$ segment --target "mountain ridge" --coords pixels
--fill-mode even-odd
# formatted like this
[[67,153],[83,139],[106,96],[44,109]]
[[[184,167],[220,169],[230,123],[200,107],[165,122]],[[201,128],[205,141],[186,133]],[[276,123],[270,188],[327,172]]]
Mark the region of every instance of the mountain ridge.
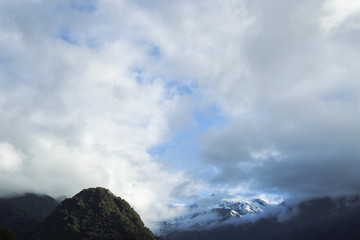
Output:
[[30,193],[27,193],[21,196],[7,197],[0,198],[0,227],[11,229],[21,239],[28,231],[34,227],[56,208],[58,202],[49,196]]
[[[360,218],[360,197],[356,195],[354,196],[347,196],[334,198],[326,197],[306,200],[296,204],[288,204],[285,202],[267,209],[262,216],[258,216],[250,221],[233,221],[229,224],[224,224],[214,225],[210,228],[186,229],[175,229],[175,231],[168,231],[160,237],[165,240],[169,239],[174,240],[186,239],[191,240],[209,239],[216,240],[220,239],[235,240],[276,240],[280,239],[295,240],[305,239],[310,240],[326,239],[329,240],[355,240],[360,239],[360,230],[359,226]],[[241,220],[241,218],[236,219]]]
[[[225,199],[211,199],[216,195],[214,194],[209,197],[200,200],[200,203],[195,203],[182,205],[180,206],[187,209],[187,214],[164,221],[158,222],[158,231],[160,235],[164,235],[165,232],[182,231],[196,229],[204,229],[226,224],[232,221],[253,215],[257,215],[263,212],[267,207],[272,205],[272,204],[262,199],[256,198],[245,200]],[[176,208],[176,206],[172,206],[172,208]]]
[[[291,204],[284,202],[276,205],[260,199],[248,199],[243,201],[217,198],[187,205],[181,204],[174,205],[173,207],[180,206],[189,208],[190,214],[167,221],[163,221],[158,232],[162,239],[178,240],[182,239],[193,240],[207,239],[212,240],[224,239],[231,240],[276,240],[280,239],[297,240],[303,239],[312,240],[318,239],[337,240],[355,240],[360,239],[360,197],[357,195],[332,198],[325,197],[306,200]],[[108,240],[150,240],[159,239],[145,226],[140,217],[126,201],[116,196],[107,189],[98,187],[83,190],[71,198],[67,198],[59,204],[49,196],[32,194],[10,198],[0,199],[0,229],[9,228],[22,240],[48,240],[68,239],[66,240],[84,239],[95,240],[99,239]],[[44,206],[47,201],[57,205],[54,211],[44,218],[46,211],[37,208]]]

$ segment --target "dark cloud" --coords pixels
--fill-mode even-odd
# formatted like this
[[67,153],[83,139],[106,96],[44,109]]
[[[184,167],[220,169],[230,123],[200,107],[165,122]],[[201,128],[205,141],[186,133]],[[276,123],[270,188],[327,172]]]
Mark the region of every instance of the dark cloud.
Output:
[[[249,3],[251,11],[257,14],[253,24],[255,29],[248,28],[250,36],[247,40],[245,54],[249,71],[245,79],[239,79],[227,87],[236,89],[246,81],[247,85],[236,94],[246,95],[247,108],[240,113],[231,117],[232,123],[226,128],[209,131],[203,140],[203,163],[214,165],[220,172],[214,176],[213,181],[218,184],[229,183],[235,185],[242,182],[250,182],[250,188],[255,188],[261,191],[311,195],[353,193],[358,193],[360,178],[356,173],[360,166],[360,152],[357,146],[360,135],[358,124],[360,120],[359,101],[360,86],[358,83],[359,69],[353,64],[359,61],[359,48],[347,43],[358,36],[358,30],[346,27],[338,28],[328,32],[321,28],[321,21],[324,2],[307,1],[266,3],[261,1]],[[238,101],[240,107],[244,99],[234,94],[229,95],[227,101]]]

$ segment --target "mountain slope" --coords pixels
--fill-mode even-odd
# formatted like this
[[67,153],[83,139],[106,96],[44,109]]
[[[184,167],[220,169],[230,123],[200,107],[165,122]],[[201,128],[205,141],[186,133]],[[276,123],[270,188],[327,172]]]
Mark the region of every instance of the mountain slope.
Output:
[[54,211],[58,203],[56,200],[49,196],[45,195],[39,195],[30,193],[26,193],[28,194],[7,199],[6,201],[21,209],[22,209],[33,217],[37,220],[41,221],[53,211]]
[[22,196],[18,196],[10,198],[0,198],[0,227],[5,227],[11,229],[17,235],[21,238],[28,231],[45,218],[49,214],[55,209],[58,203],[52,198],[46,195],[26,194]]
[[[209,197],[202,199],[198,202],[190,205],[184,205],[187,209],[187,214],[179,217],[158,223],[159,228],[158,231],[160,236],[164,236],[171,232],[180,231],[186,231],[202,229],[208,229],[217,226],[225,225],[231,222],[240,220],[245,217],[249,217],[260,214],[268,207],[272,205],[265,201],[257,198],[249,200],[214,198],[215,194],[214,194]],[[172,207],[176,209],[176,206]]]
[[183,231],[173,231],[162,238],[164,239],[181,240],[179,239],[196,240],[204,239],[211,240],[220,240],[224,239],[231,240],[276,240],[280,239],[295,240],[300,240],[304,239],[311,240],[325,239],[330,240],[355,240],[360,239],[360,200],[359,196],[353,196],[334,199],[328,197],[315,199],[302,202],[294,206],[287,206],[283,204],[277,207],[284,207],[286,211],[275,214],[271,214],[259,219],[253,223],[249,222],[235,225],[223,225],[209,229],[191,229]]
[[46,218],[44,222],[40,224],[37,228],[28,235],[26,239],[53,240],[61,239],[74,240],[84,239],[91,240],[99,239],[108,240],[114,239],[123,240],[152,240],[156,239],[149,229],[145,227],[139,216],[126,201],[112,194],[109,190],[102,188],[91,188],[82,191],[70,199],[66,199],[57,207],[55,211]]

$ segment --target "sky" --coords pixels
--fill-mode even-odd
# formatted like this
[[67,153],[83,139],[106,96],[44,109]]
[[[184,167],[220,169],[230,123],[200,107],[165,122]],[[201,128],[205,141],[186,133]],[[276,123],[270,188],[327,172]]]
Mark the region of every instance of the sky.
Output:
[[137,210],[147,224],[176,215],[176,210],[167,208],[172,203],[185,203],[215,193],[227,195],[262,196],[269,198],[303,198],[317,196],[360,193],[360,78],[360,2],[356,0],[278,0],[274,1],[258,0],[155,0],[151,1],[139,0],[2,0],[0,7],[0,196],[26,192],[46,193],[52,196],[71,196],[88,187],[103,186],[125,199]]

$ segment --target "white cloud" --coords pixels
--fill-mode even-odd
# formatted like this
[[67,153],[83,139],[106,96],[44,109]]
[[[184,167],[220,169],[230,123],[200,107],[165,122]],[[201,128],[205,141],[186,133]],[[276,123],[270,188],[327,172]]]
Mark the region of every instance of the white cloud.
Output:
[[[102,186],[110,188],[113,192],[129,201],[141,214],[148,224],[162,216],[154,212],[166,213],[163,207],[175,197],[170,195],[171,189],[190,179],[186,174],[166,168],[158,163],[146,152],[152,147],[165,141],[169,131],[167,118],[177,107],[177,103],[181,97],[175,92],[167,92],[166,78],[153,74],[147,64],[152,58],[148,56],[146,44],[141,42],[142,38],[147,39],[146,35],[142,36],[143,23],[127,22],[126,17],[148,17],[130,4],[119,6],[113,2],[99,2],[98,9],[95,13],[85,13],[72,9],[69,2],[26,2],[24,7],[9,1],[1,2],[1,16],[8,21],[2,21],[0,48],[4,50],[4,57],[1,61],[0,98],[0,142],[8,141],[13,144],[3,143],[0,149],[1,156],[0,165],[1,195],[22,191],[32,191],[49,194],[54,196],[65,194],[71,196],[85,187]],[[63,28],[70,28],[69,35],[73,34],[74,42],[61,39],[60,34]],[[136,68],[142,68],[145,72],[141,80],[137,80]],[[131,31],[135,24],[140,28],[137,32]],[[122,16],[122,12],[130,11],[127,16]],[[88,45],[88,41],[95,41],[95,45]],[[16,173],[9,179],[8,172]],[[23,159],[21,153],[27,156]]]
[[[345,22],[355,22],[358,6],[353,0],[351,6],[335,1],[285,1],[206,0],[196,1],[96,1],[94,6],[82,7],[69,1],[8,1],[0,2],[0,52],[0,142],[11,144],[16,152],[25,156],[14,168],[17,173],[11,179],[0,173],[1,195],[13,191],[36,191],[51,194],[73,194],[85,187],[102,185],[128,200],[149,221],[167,215],[166,204],[177,198],[184,200],[203,192],[209,187],[261,191],[287,192],[292,187],[289,183],[297,183],[293,190],[304,193],[331,189],[339,178],[338,189],[356,189],[357,174],[344,174],[356,166],[359,113],[359,60],[358,35],[354,28],[342,28]],[[210,129],[202,138],[202,157],[199,174],[178,172],[162,164],[148,153],[150,149],[168,141],[174,132],[193,122],[192,112],[207,107],[203,105],[215,105],[229,124],[216,129]],[[333,182],[329,175],[333,169],[340,169]],[[324,29],[340,29],[329,34],[318,28],[320,23]],[[303,177],[310,171],[314,174],[312,178]],[[186,86],[190,91],[180,92]]]
[[7,142],[0,142],[0,173],[6,175],[8,175],[16,172],[22,164],[24,156],[22,153],[17,151],[14,147],[14,146]]
[[321,27],[328,31],[336,28],[340,26],[345,22],[354,17],[357,16],[356,21],[357,19],[357,27],[359,27],[360,7],[360,2],[356,0],[349,0],[345,1],[337,0],[330,0],[324,3],[324,15],[321,19]]

